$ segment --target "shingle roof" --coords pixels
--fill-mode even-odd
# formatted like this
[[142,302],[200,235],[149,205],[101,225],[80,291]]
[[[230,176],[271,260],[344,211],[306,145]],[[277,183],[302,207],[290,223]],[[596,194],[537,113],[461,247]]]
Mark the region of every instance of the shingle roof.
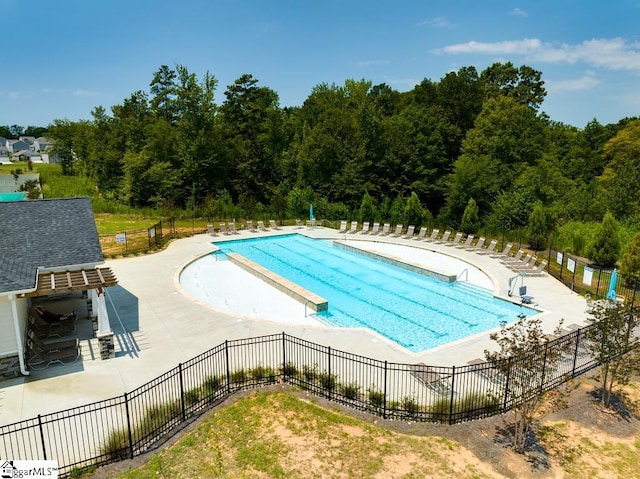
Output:
[[98,264],[104,262],[89,198],[63,198],[0,203],[0,293],[34,288],[36,283],[36,271],[38,267],[51,268],[85,264]]

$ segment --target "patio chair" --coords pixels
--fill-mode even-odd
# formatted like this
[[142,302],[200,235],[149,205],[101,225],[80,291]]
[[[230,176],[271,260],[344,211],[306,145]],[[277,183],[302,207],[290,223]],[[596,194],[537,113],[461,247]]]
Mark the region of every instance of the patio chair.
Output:
[[[296,227],[293,229],[301,229],[305,226],[303,226],[301,220],[297,218],[295,221],[296,223]],[[346,223],[345,221],[345,225],[346,227]]]
[[508,257],[510,252],[513,247],[513,243],[508,243],[505,247],[503,251],[501,253],[493,254],[495,255],[490,255],[490,257],[495,258]]
[[398,237],[402,236],[403,225],[401,223],[400,225],[396,225],[396,227],[395,232],[390,236],[396,237]]
[[346,220],[342,220],[340,224],[340,229],[339,227],[338,233],[346,233],[348,229],[347,228],[347,222]]
[[416,379],[437,393],[443,395],[451,395],[451,389],[450,376],[440,373],[423,363],[419,363],[412,366],[411,373]]
[[415,226],[416,225],[409,225],[407,230],[403,238],[410,239],[414,236]]
[[52,337],[59,337],[68,335],[75,331],[76,323],[74,319],[67,320],[57,323],[46,323],[38,319],[38,318],[30,314],[28,321],[30,330],[41,339]]
[[531,271],[526,271],[526,275],[529,276],[544,276],[546,275],[545,271],[544,271],[547,265],[547,260],[543,260],[537,267],[533,267]]
[[247,230],[251,232],[257,232],[257,230],[254,225],[252,220],[247,220]]
[[390,234],[390,223],[385,223],[380,234],[382,236],[386,236]]
[[484,255],[491,255],[495,250],[495,248],[497,244],[497,240],[493,239],[495,240],[492,240],[487,248],[480,251],[477,251],[477,254]]
[[464,248],[469,251],[477,251],[482,249],[484,245],[485,241],[485,237],[480,237],[475,245],[471,243],[468,247]]
[[466,249],[470,247],[473,241],[474,237],[474,235],[472,234],[468,234],[470,235],[467,235],[465,242],[461,244],[456,245],[456,248],[462,249]]
[[357,232],[357,228],[358,222],[356,221],[352,221],[349,230],[346,232],[349,234],[354,234]]
[[537,256],[533,256],[529,254],[521,261],[510,265],[511,269],[516,272],[524,272],[528,271],[533,270],[533,267],[537,261]]
[[282,228],[278,226],[275,220],[269,220],[270,228],[275,230],[279,230]]
[[451,242],[445,243],[443,243],[447,246],[454,246],[458,245],[462,237],[462,233],[461,232],[457,232],[454,238]]
[[427,228],[426,226],[422,226],[419,231],[418,235],[417,235],[412,239],[417,240],[421,240],[425,239]]
[[439,240],[435,240],[434,242],[438,244],[446,244],[449,239],[451,232],[450,230],[446,230],[443,235]]
[[208,224],[207,226],[207,230],[211,237],[212,236],[217,236],[217,234],[213,225],[214,224]]
[[379,234],[380,230],[380,223],[376,222],[374,222],[374,223],[371,230],[371,235],[375,235]]
[[239,234],[239,233],[236,229],[235,223],[231,222],[233,223],[229,223],[228,227],[229,231],[229,234]]
[[225,222],[220,222],[219,225],[220,232],[225,235],[229,235],[230,234]]
[[39,350],[48,352],[72,347],[76,347],[80,344],[77,338],[61,339],[43,339],[38,337],[36,333],[31,329],[28,334],[29,339],[33,342],[33,346]]
[[362,229],[360,232],[360,234],[368,234],[370,229],[370,222],[364,222],[363,225]]
[[27,339],[27,346],[29,349],[29,357],[27,360],[27,364],[30,369],[38,370],[45,369],[50,365],[54,363],[67,364],[74,362],[80,357],[80,349],[77,345],[69,347],[57,349],[40,349],[31,339]]
[[427,238],[425,239],[428,241],[436,241],[440,230],[438,228],[434,228],[436,229],[433,229],[431,235]]
[[257,229],[264,232],[268,231],[269,229],[265,226],[264,221],[257,221]]
[[[520,261],[524,253],[524,250],[520,249],[519,249],[515,256],[511,257],[512,256],[507,256],[500,259],[500,263],[501,262],[505,264],[521,262]],[[527,262],[531,257],[530,253],[526,258]]]

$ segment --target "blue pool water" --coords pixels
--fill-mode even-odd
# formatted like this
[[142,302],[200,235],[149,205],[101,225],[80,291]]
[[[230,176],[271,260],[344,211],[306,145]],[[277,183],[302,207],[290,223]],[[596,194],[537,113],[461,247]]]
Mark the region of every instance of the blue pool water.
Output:
[[413,352],[418,352],[496,328],[504,321],[513,323],[519,314],[534,315],[537,311],[496,298],[489,291],[463,283],[446,283],[335,247],[331,241],[311,239],[297,234],[259,238],[216,243],[223,253],[235,252],[267,268],[281,276],[328,300],[330,310],[315,314],[318,318],[334,326],[347,327],[367,327]]

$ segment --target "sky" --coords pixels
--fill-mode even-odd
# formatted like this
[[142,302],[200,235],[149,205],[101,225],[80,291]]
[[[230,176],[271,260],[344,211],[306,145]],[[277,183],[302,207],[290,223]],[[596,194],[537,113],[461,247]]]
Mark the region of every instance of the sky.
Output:
[[449,72],[472,65],[480,72],[497,61],[530,66],[540,71],[548,93],[541,108],[553,120],[581,128],[594,119],[603,124],[615,123],[625,117],[640,116],[640,0],[543,0],[518,2],[497,0],[386,0],[180,0],[0,0],[3,26],[3,67],[0,76],[0,125],[47,126],[56,119],[92,120],[91,111],[101,105],[108,111],[138,90],[147,91],[154,74],[160,67],[182,65],[201,79],[207,71],[217,79],[216,103],[223,103],[225,89],[246,72],[278,94],[281,106],[301,106],[314,87],[322,83],[342,85],[346,79],[366,80],[375,85],[384,83],[401,92],[409,90],[426,78],[437,82]]

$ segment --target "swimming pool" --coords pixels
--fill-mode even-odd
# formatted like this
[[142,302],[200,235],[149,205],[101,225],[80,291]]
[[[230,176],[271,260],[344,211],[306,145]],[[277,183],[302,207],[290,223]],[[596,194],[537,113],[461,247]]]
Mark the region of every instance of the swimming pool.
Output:
[[341,327],[367,327],[413,352],[419,352],[496,328],[503,322],[514,322],[519,314],[534,315],[537,311],[494,297],[491,291],[460,282],[446,283],[335,247],[331,241],[313,239],[295,234],[279,236],[228,241],[217,243],[223,253],[237,253],[267,268],[281,276],[328,300],[329,310],[313,315],[331,325]]

